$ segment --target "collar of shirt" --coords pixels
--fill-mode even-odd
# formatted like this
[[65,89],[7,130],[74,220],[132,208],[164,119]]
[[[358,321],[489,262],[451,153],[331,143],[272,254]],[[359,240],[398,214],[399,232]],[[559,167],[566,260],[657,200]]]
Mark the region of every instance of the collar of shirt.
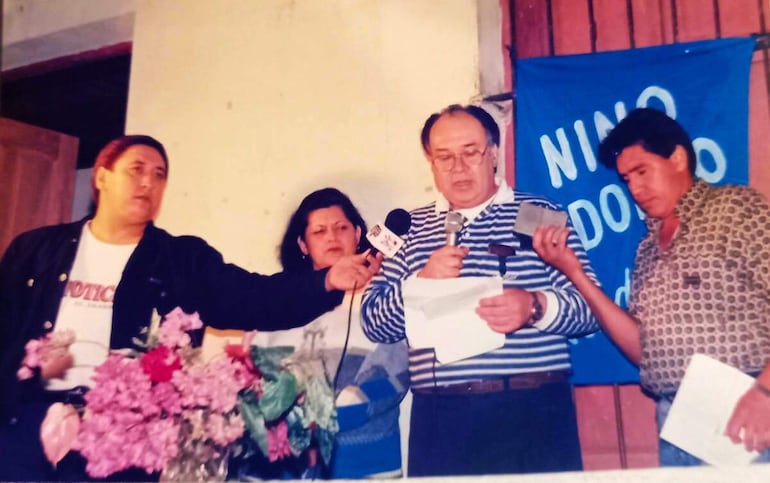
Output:
[[[680,222],[680,227],[685,225],[689,222],[696,207],[701,204],[708,192],[709,185],[704,181],[699,179],[695,179],[693,184],[689,190],[682,196],[675,207],[675,213]],[[646,217],[645,222],[650,233],[658,233],[662,224],[662,220]]]
[[[512,202],[514,198],[514,194],[503,178],[496,176],[495,181],[498,188],[495,194],[487,200],[480,204],[474,207],[456,210],[462,214],[466,219],[468,223],[472,221],[488,206],[494,204],[500,204]],[[447,213],[451,208],[448,200],[439,191],[435,203],[435,214]]]

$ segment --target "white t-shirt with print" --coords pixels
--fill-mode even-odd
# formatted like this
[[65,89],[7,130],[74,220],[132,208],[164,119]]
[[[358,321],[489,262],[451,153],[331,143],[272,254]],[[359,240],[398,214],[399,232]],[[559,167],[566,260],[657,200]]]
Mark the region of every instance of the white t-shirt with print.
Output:
[[67,371],[64,379],[52,379],[48,381],[47,389],[52,390],[70,389],[76,386],[93,386],[91,379],[95,367],[105,361],[108,353],[111,333],[113,300],[114,294],[128,260],[138,244],[118,245],[105,243],[95,238],[90,229],[90,223],[85,223],[75,259],[60,306],[55,325],[55,331],[72,330],[75,334],[75,340],[70,348],[74,361],[74,366]]

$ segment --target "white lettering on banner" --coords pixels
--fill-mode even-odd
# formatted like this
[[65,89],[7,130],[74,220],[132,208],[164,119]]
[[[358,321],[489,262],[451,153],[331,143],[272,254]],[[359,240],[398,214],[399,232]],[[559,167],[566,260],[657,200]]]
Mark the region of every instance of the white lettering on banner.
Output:
[[[590,201],[583,199],[578,199],[568,205],[568,210],[569,216],[573,223],[575,229],[584,246],[585,250],[589,251],[599,245],[603,236],[603,228],[599,214],[595,207]],[[580,214],[581,210],[586,214],[593,230],[594,235],[589,240],[583,218]]]
[[590,172],[594,172],[597,167],[597,163],[591,143],[588,138],[583,121],[579,120],[574,122],[574,129],[577,134],[582,153],[586,162],[586,166]]
[[[723,151],[715,141],[708,138],[700,137],[693,140],[693,147],[696,153],[697,165],[695,175],[709,183],[717,183],[723,179],[726,173],[727,167],[727,161]],[[714,168],[711,172],[705,168],[703,152],[710,154],[714,164]]]
[[[642,221],[646,216],[619,184],[609,183],[599,191],[598,210],[594,200],[578,199],[570,203],[567,208],[575,229],[587,252],[597,247],[603,239],[605,225],[614,232],[623,233],[630,227],[632,219],[632,205],[635,209],[636,215]],[[540,144],[546,163],[552,187],[559,189],[565,184],[562,175],[572,182],[578,179],[579,172],[567,132],[563,127],[555,130],[555,141],[547,135],[540,136]],[[696,176],[710,183],[717,183],[725,177],[727,168],[727,159],[719,144],[711,138],[701,137],[692,140],[697,159]],[[636,100],[636,107],[662,107],[670,118],[677,119],[677,110],[674,97],[670,91],[660,86],[652,85],[642,90]],[[573,122],[573,130],[578,142],[584,165],[588,172],[597,171],[596,145],[589,138],[585,122],[579,119]],[[593,120],[596,136],[601,142],[615,125],[606,114],[598,110],[593,112]],[[627,113],[626,105],[619,100],[613,106],[615,118],[619,121],[626,117]],[[705,160],[710,158],[711,162],[706,166]]]
[[630,288],[630,269],[625,267],[624,274],[624,284],[617,288],[615,292],[614,301],[617,305],[622,307],[627,306],[629,300]]
[[[631,218],[630,203],[621,187],[616,184],[609,184],[600,191],[600,207],[603,218],[610,229],[617,233],[621,233],[625,231],[629,228]],[[619,219],[615,219],[609,205],[609,199],[611,195],[616,200],[619,210]]]
[[[540,144],[546,163],[551,183],[554,188],[561,188],[564,184],[562,174],[571,181],[576,181],[578,174],[578,170],[566,132],[565,128],[559,128],[555,131],[556,143],[547,135],[540,136]],[[676,119],[676,108],[673,96],[669,91],[659,86],[649,86],[643,90],[636,100],[636,107],[647,107],[652,99],[658,99],[663,105],[667,114],[672,118]],[[578,141],[585,165],[589,172],[595,172],[597,165],[593,143],[589,140],[583,119],[573,122],[573,128]],[[600,142],[611,129],[615,126],[606,115],[599,111],[595,111],[593,117],[595,131]],[[614,106],[615,116],[618,121],[624,118],[628,114],[624,102],[617,101]]]
[[[584,246],[587,252],[601,244],[604,233],[604,223],[614,232],[621,233],[629,228],[631,221],[631,208],[632,204],[624,190],[618,184],[608,184],[599,191],[599,211],[591,201],[584,199],[578,199],[568,205],[567,210],[574,226],[575,230]],[[610,201],[611,197],[615,199],[617,205],[618,217],[612,210]],[[643,220],[644,214],[637,208],[637,216]],[[592,235],[587,231],[590,225]]]
[[[606,137],[609,132],[615,125],[601,111],[594,111],[594,122],[597,136],[600,142]],[[625,118],[627,114],[625,109],[625,105],[621,102],[617,102],[615,106],[616,119],[621,119]]]
[[642,108],[645,107],[650,107],[649,102],[651,98],[657,98],[663,105],[666,114],[674,120],[677,116],[677,112],[673,96],[668,90],[659,86],[652,85],[644,89],[637,99],[636,103],[636,107]]
[[545,157],[552,186],[558,189],[563,185],[560,170],[569,179],[574,181],[577,177],[577,170],[569,143],[564,128],[559,128],[556,132],[556,137],[559,144],[558,150],[551,140],[547,135],[541,135],[540,140],[541,147]]

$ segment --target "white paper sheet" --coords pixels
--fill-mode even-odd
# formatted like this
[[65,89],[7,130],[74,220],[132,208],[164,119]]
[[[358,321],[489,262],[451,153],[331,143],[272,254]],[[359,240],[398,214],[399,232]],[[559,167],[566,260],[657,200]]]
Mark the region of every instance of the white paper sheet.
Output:
[[467,277],[448,279],[425,279],[413,277],[403,282],[402,289],[405,308],[406,333],[410,346],[414,348],[434,348],[439,362],[445,364],[500,348],[505,342],[505,334],[494,332],[487,325],[475,312],[479,299],[502,294],[503,288],[502,279],[498,277]]
[[714,466],[748,465],[759,453],[748,452],[742,444],[734,444],[724,433],[725,429],[734,408],[741,396],[752,386],[754,379],[737,369],[703,354],[694,354],[691,359],[681,384],[660,434],[661,438]]

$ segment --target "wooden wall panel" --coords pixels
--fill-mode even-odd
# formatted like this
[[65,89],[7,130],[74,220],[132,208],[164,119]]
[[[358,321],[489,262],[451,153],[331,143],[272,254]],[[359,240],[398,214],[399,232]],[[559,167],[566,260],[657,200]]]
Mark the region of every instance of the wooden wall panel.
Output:
[[626,49],[631,48],[631,37],[629,33],[629,14],[626,2],[622,2],[610,0],[593,0],[593,6],[594,18],[596,25],[596,51],[600,52],[602,51]]
[[716,26],[714,5],[713,0],[673,0],[676,7],[677,42],[683,42],[710,39],[715,38],[717,33]]
[[639,385],[632,384],[620,386],[620,398],[627,463],[627,468],[645,468],[658,466],[658,441],[657,426],[655,420],[655,406],[654,401],[643,393]]
[[[502,25],[501,40],[504,56],[503,61],[505,76],[504,82],[506,92],[512,92],[514,71],[513,64],[510,53],[514,44],[513,35],[513,30],[511,22],[511,10],[512,6],[510,0],[498,0],[501,12],[501,21]],[[513,105],[508,105],[510,112],[506,118],[510,127],[500,134],[505,137],[504,143],[507,148],[504,153],[505,173],[506,180],[509,186],[515,186],[514,152],[515,138],[513,126],[514,120]]]
[[[770,156],[770,105],[770,49],[765,48],[759,54],[755,54],[752,68],[750,94],[751,143],[750,148],[750,183],[770,200]],[[760,23],[760,31],[766,34],[770,31],[770,0],[757,0]],[[762,58],[762,65],[757,62],[758,56]]]
[[761,13],[761,17],[763,20],[763,27],[762,32],[767,32],[770,28],[770,1],[766,0],[757,0],[758,5]]
[[753,34],[760,31],[760,19],[759,6],[756,0],[719,0],[720,32],[722,37],[743,36]]
[[[661,9],[662,0],[632,0],[631,7],[633,20],[634,38],[634,43],[637,48],[659,45],[670,41],[673,37],[670,21],[666,24],[664,21],[664,15]],[[670,5],[666,7],[670,9]]]
[[601,385],[603,386],[590,386],[576,387],[574,391],[581,449],[584,470],[597,470],[616,469],[621,467],[621,462],[617,429],[613,390],[611,386]]
[[514,27],[515,35],[515,50],[518,58],[537,57],[551,55],[550,46],[547,2],[543,0],[512,0],[514,5],[515,23]]
[[591,52],[591,33],[588,2],[571,0],[552,0],[552,11],[554,46],[554,55],[578,54]]
[[768,72],[768,51],[754,53],[752,63],[752,69],[750,75],[749,120],[749,184],[764,194],[766,198],[770,201],[770,99],[768,99],[768,85],[770,72]]
[[[638,385],[620,385],[616,387],[607,385],[575,387],[575,400],[584,470],[601,470],[625,468],[646,468],[658,466],[658,446],[654,403],[641,390]],[[621,457],[621,443],[624,447]],[[618,426],[618,421],[622,422],[622,427]]]

